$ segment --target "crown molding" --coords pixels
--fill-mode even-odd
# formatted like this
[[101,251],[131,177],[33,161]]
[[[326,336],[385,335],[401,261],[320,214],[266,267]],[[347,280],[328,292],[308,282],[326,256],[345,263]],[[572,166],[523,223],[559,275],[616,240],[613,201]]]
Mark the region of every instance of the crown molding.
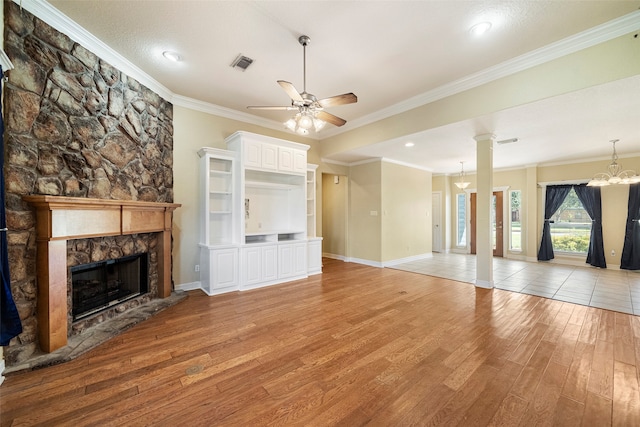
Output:
[[[444,85],[358,119],[352,120],[343,128],[324,129],[321,135],[306,136],[318,140],[337,135],[410,110],[516,73],[578,51],[636,31],[640,28],[640,10],[639,10],[512,59]],[[283,129],[280,123],[246,113],[175,94],[135,65],[44,0],[12,0],[18,5],[77,42],[129,76],[135,79],[168,101],[178,105],[215,115],[278,130]]]
[[174,95],[168,88],[161,84],[107,45],[44,0],[30,0],[26,1],[16,0],[12,0],[18,5],[78,43],[127,75],[137,80],[142,84],[159,95],[164,99],[171,102]]
[[349,129],[329,129],[325,137],[333,136],[346,131],[355,129],[410,110],[508,76],[610,40],[638,30],[640,26],[640,9],[618,18],[519,56],[449,83],[363,117],[349,121]]

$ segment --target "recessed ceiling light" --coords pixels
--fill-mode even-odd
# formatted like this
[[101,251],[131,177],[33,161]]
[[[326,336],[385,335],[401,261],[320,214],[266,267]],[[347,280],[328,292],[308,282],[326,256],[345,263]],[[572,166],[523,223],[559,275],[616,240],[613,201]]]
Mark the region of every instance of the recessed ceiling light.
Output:
[[492,25],[491,22],[481,22],[477,24],[476,24],[469,29],[470,33],[475,36],[480,36],[484,34],[489,31]]
[[405,147],[413,147],[415,144],[412,142],[407,142],[406,144],[405,142]]
[[179,62],[181,61],[181,57],[178,53],[171,51],[165,51],[164,50],[163,55],[167,60],[174,62]]

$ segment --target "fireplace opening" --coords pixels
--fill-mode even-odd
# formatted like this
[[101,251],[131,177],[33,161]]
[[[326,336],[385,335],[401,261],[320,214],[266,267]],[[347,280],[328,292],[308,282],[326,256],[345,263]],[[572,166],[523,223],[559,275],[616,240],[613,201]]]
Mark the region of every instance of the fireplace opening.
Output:
[[148,292],[148,253],[144,253],[116,259],[97,262],[71,267],[72,291],[72,308],[73,320],[76,321],[120,303]]

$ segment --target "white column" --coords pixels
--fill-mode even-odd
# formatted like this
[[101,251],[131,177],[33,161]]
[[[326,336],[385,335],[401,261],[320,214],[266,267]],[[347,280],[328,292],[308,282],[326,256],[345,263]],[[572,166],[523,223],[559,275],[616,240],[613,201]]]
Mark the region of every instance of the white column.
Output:
[[475,286],[485,288],[493,288],[493,249],[491,215],[492,211],[493,183],[493,142],[495,138],[493,134],[485,134],[474,137],[477,143],[477,191],[476,214],[476,260],[477,261]]

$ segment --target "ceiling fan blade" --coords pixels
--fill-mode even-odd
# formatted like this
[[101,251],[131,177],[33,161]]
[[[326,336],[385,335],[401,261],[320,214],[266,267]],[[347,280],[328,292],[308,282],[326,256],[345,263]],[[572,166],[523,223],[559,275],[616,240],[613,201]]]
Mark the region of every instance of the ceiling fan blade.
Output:
[[319,100],[318,103],[324,108],[332,107],[340,105],[355,103],[357,102],[357,96],[352,93],[346,93],[344,94],[335,96]]
[[293,106],[248,106],[247,109],[252,109],[273,110],[288,110],[286,111],[298,110],[298,108]]
[[300,94],[292,84],[286,81],[281,80],[277,80],[278,84],[282,87],[290,98],[294,101],[302,102],[304,101],[301,95]]
[[316,115],[317,118],[324,121],[332,124],[339,127],[345,124],[346,120],[324,111],[319,111]]

